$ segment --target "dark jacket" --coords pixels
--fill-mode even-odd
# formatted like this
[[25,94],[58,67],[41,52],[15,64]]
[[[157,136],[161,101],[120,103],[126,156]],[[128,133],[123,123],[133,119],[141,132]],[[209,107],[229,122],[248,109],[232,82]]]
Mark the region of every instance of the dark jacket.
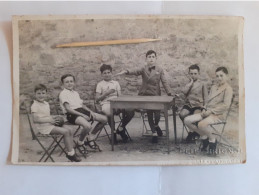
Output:
[[171,94],[170,89],[164,73],[163,69],[158,66],[156,66],[150,71],[148,66],[143,66],[145,67],[138,68],[134,70],[126,70],[129,72],[126,74],[131,75],[137,75],[135,76],[141,75],[142,77],[142,85],[139,91],[139,95],[159,96],[161,95],[160,82],[161,81],[165,90],[167,94]]

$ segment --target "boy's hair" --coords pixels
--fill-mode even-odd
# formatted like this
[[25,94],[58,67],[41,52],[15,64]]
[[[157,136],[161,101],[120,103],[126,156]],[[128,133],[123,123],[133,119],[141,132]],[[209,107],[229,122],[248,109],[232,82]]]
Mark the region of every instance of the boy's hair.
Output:
[[62,76],[61,79],[62,84],[64,80],[64,79],[68,77],[73,77],[74,82],[75,81],[75,77],[71,74],[66,74]]
[[34,91],[35,93],[39,90],[45,90],[47,93],[47,87],[46,86],[42,84],[39,84],[34,87]]
[[200,68],[199,68],[198,64],[194,64],[190,66],[189,69],[189,73],[190,71],[190,70],[194,70],[195,69],[199,71],[197,72],[200,72]]
[[152,50],[149,50],[148,52],[147,50],[146,57],[154,53],[156,57],[156,52]]
[[217,72],[221,71],[225,73],[226,74],[228,74],[228,72],[227,68],[222,66],[223,67],[218,67],[215,72]]
[[111,65],[103,64],[100,68],[101,73],[102,73],[106,70],[110,70],[112,73],[112,69]]

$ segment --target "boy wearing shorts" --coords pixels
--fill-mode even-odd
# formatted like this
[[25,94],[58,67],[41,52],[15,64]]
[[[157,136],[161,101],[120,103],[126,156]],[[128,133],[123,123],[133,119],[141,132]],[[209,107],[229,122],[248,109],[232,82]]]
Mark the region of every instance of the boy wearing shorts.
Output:
[[[84,144],[89,146],[90,148],[95,149],[99,149],[99,147],[94,141],[97,133],[100,131],[107,122],[107,117],[103,115],[95,113],[85,106],[83,105],[83,101],[80,97],[78,92],[74,90],[75,82],[75,78],[74,76],[70,74],[66,74],[61,77],[61,81],[64,87],[63,91],[59,94],[60,105],[63,111],[67,116],[67,120],[72,124],[74,124],[82,126],[83,128],[80,135],[78,140],[77,143],[79,146]],[[92,127],[91,122],[92,121],[98,121],[98,122],[95,127]],[[86,141],[84,141],[87,135],[88,133],[89,135]]]
[[[208,92],[207,85],[199,79],[200,71],[200,67],[196,64],[189,66],[189,74],[190,82],[185,86],[183,90],[182,90],[185,96],[185,104],[179,114],[181,120],[183,121],[186,116],[201,112],[206,101],[208,97]],[[196,138],[199,137],[199,134],[190,130],[186,139],[186,142],[189,143],[195,141]]]
[[45,100],[47,93],[47,89],[45,85],[41,84],[35,86],[34,93],[35,91],[35,99],[32,105],[31,106],[31,111],[33,119],[33,120],[38,131],[42,134],[60,134],[64,136],[64,141],[67,152],[66,157],[70,160],[75,162],[79,162],[81,161],[80,157],[77,156],[73,147],[73,136],[71,130],[67,129],[63,127],[55,126],[56,125],[60,122],[58,118],[59,117],[51,116],[50,113],[50,108],[49,104]]

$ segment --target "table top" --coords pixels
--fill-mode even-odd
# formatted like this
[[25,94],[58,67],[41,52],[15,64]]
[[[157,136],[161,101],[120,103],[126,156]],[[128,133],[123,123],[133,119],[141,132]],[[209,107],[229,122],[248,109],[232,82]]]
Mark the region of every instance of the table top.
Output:
[[172,102],[174,98],[171,96],[120,96],[120,97],[109,100],[112,102],[135,102],[152,103],[170,103]]

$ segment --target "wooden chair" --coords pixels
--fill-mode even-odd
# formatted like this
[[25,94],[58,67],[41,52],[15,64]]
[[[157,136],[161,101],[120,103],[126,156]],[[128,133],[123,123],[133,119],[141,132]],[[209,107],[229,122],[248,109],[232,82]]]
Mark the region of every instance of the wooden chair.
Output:
[[[32,140],[36,140],[37,142],[41,147],[43,151],[43,153],[39,161],[40,162],[44,161],[45,163],[49,159],[53,162],[55,162],[52,156],[53,152],[57,149],[55,148],[60,148],[62,152],[63,153],[67,154],[64,147],[61,145],[61,141],[62,141],[64,137],[63,135],[55,134],[51,134],[45,135],[38,132],[36,132],[36,129],[34,125],[33,119],[31,114],[31,110],[32,101],[31,101],[27,103],[24,102],[22,103],[20,108],[26,111],[26,113],[32,137]],[[50,140],[50,144],[48,144],[48,145],[42,142],[43,139],[48,139]]]

